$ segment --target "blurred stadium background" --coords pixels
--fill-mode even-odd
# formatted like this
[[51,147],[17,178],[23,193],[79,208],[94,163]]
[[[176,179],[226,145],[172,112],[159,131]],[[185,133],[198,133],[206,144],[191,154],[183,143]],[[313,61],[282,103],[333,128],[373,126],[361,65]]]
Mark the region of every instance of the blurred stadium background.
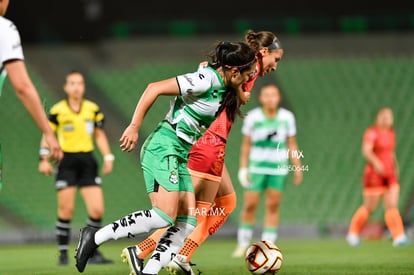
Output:
[[[277,34],[285,49],[285,55],[276,72],[260,80],[255,88],[266,82],[274,82],[281,86],[285,106],[296,114],[299,145],[304,154],[303,163],[309,167],[301,186],[295,187],[289,179],[282,203],[280,237],[343,237],[353,212],[361,202],[361,178],[364,162],[360,152],[362,133],[373,120],[377,109],[385,104],[395,111],[395,127],[397,135],[397,152],[401,173],[401,194],[400,209],[408,230],[414,221],[414,19],[414,10],[411,2],[396,1],[386,4],[370,4],[363,1],[346,1],[343,5],[322,0],[309,2],[302,0],[242,4],[231,1],[210,1],[206,2],[186,1],[131,1],[81,0],[66,2],[46,0],[12,0],[6,17],[15,22],[21,34],[26,60],[31,75],[40,93],[46,109],[63,96],[62,87],[65,74],[74,69],[85,73],[87,85],[87,96],[100,104],[106,116],[106,129],[116,157],[114,172],[103,178],[106,203],[105,224],[135,210],[149,207],[139,163],[138,151],[126,155],[118,149],[118,139],[128,123],[140,94],[148,83],[194,70],[214,43],[219,40],[243,40],[243,34],[247,29],[272,31]],[[3,153],[3,188],[0,193],[0,242],[27,242],[54,239],[54,228],[56,205],[53,178],[40,175],[37,170],[40,133],[22,107],[7,81],[0,101],[0,128]],[[227,152],[227,163],[239,196],[238,207],[217,236],[235,237],[242,193],[237,178],[241,120],[239,119],[232,131]],[[162,98],[153,107],[139,133],[142,142],[166,113],[168,99]],[[72,229],[75,235],[86,219],[83,203],[79,198]],[[382,222],[383,210],[379,209],[371,218],[371,223]],[[258,105],[255,97],[242,109],[246,111]]]

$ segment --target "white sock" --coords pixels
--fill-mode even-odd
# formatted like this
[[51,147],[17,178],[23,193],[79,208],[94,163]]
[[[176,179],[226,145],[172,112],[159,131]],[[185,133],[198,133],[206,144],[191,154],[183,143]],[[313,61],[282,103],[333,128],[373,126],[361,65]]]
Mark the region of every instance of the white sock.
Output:
[[178,221],[175,225],[170,227],[162,236],[159,241],[156,248],[141,273],[156,274],[172,260],[181,247],[182,247],[187,236],[194,230],[195,226],[186,222]]
[[407,237],[404,233],[400,235],[394,239],[394,243],[406,242],[407,241]]
[[[165,227],[172,224],[172,218],[169,222],[167,219],[170,218],[160,210],[155,211],[154,208],[150,210],[144,210],[132,213],[126,216],[103,227],[96,232],[95,237],[95,242],[98,246],[109,240],[116,240],[120,238],[131,237],[135,237],[135,235],[143,233],[148,233],[150,230]],[[160,213],[161,215],[157,214]]]
[[135,245],[136,250],[136,254],[137,256],[141,254],[142,252],[142,251],[139,247],[138,245]]
[[275,244],[277,237],[278,237],[277,228],[265,228],[261,236],[261,240],[267,241],[271,243]]
[[238,229],[237,235],[238,245],[240,247],[247,247],[249,246],[253,236],[253,229],[254,229],[252,225],[248,225],[242,224]]

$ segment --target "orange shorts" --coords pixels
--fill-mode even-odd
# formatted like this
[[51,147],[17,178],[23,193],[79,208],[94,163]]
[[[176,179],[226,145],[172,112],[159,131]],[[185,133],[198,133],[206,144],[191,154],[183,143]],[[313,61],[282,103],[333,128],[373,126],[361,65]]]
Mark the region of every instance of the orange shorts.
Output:
[[187,165],[189,171],[191,175],[197,176],[205,179],[220,182],[221,180],[224,163],[226,141],[220,137],[213,134],[208,131],[206,131],[204,135],[193,145],[189,152],[188,164]]
[[391,173],[385,176],[381,175],[374,171],[372,167],[367,167],[364,172],[363,179],[363,186],[364,184],[363,193],[365,195],[380,195],[385,193],[385,192],[393,190],[398,191],[400,187],[399,185],[398,178],[395,173]]

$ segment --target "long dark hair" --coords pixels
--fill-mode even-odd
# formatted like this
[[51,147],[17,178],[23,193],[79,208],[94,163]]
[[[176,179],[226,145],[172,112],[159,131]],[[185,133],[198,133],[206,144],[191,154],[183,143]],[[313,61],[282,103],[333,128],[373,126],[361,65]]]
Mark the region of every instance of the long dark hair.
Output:
[[[233,68],[237,68],[242,73],[247,70],[249,70],[256,60],[255,56],[255,52],[250,46],[243,42],[218,42],[213,53],[210,54],[211,62],[211,66],[216,69],[220,67],[222,68],[224,72]],[[225,110],[227,116],[230,121],[234,122],[236,116],[242,116],[240,109],[240,102],[237,89],[227,86],[226,88],[226,92],[223,97],[219,108],[218,113]]]

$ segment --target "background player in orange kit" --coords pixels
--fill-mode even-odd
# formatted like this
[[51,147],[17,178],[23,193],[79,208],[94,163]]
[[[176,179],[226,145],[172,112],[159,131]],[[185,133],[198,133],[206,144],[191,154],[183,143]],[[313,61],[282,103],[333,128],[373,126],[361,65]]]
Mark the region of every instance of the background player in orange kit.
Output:
[[359,235],[365,223],[369,217],[376,209],[381,198],[383,198],[385,211],[385,222],[392,236],[394,246],[408,245],[408,241],[404,231],[404,225],[398,208],[399,192],[400,188],[398,180],[398,168],[395,153],[395,133],[393,127],[393,112],[389,107],[384,107],[378,111],[375,124],[366,129],[363,138],[362,153],[367,161],[363,177],[363,203],[353,215],[346,240],[352,246],[356,246],[360,244],[360,239]]

